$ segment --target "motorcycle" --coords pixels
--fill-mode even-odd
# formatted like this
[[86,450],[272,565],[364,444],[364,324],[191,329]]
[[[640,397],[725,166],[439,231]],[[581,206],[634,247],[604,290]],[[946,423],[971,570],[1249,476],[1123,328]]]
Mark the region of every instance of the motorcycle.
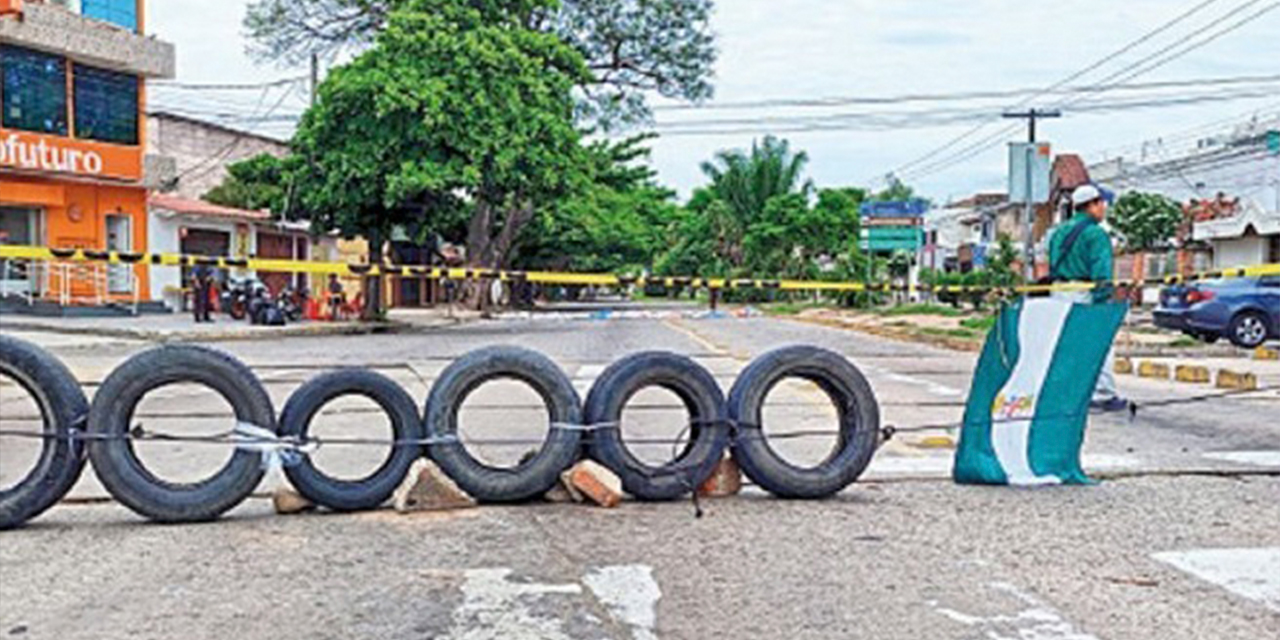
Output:
[[284,289],[278,298],[277,302],[287,321],[292,322],[297,322],[303,319],[309,299],[309,292],[305,287],[299,288],[295,288],[291,286]]
[[227,286],[220,296],[220,309],[236,320],[243,320],[248,316],[250,303],[255,291],[260,288],[265,290],[265,285],[253,278],[233,278],[228,280]]

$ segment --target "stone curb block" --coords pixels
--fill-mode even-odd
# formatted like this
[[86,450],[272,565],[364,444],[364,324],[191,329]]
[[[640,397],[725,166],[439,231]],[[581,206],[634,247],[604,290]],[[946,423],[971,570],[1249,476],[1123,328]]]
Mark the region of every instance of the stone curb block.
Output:
[[1116,358],[1114,365],[1114,373],[1121,375],[1132,375],[1134,372],[1134,364],[1131,358]]
[[393,506],[398,513],[408,513],[424,511],[435,511],[468,508],[477,506],[475,499],[465,492],[432,461],[425,459],[417,459],[404,479],[393,495]]
[[1140,377],[1147,378],[1168,380],[1171,376],[1169,364],[1160,363],[1149,361],[1140,361],[1138,371]]
[[740,467],[730,456],[726,455],[717,465],[711,476],[698,487],[698,495],[703,497],[714,498],[735,496],[740,493],[742,488],[742,475]]
[[289,488],[282,487],[275,490],[272,495],[272,500],[273,506],[277,514],[286,515],[290,515],[303,513],[315,510],[317,506],[294,490]]
[[1216,384],[1216,388],[1243,391],[1249,391],[1258,389],[1258,383],[1256,375],[1249,373],[1243,373],[1224,369],[1218,371]]
[[1208,367],[1192,365],[1178,365],[1175,370],[1175,379],[1179,382],[1194,384],[1206,384],[1211,382],[1211,374]]
[[1258,347],[1254,352],[1254,359],[1261,361],[1280,361],[1280,349],[1273,349],[1265,347]]
[[614,508],[622,502],[623,492],[621,479],[611,471],[595,461],[584,460],[563,473],[561,479],[571,494],[576,493],[588,500],[604,508]]

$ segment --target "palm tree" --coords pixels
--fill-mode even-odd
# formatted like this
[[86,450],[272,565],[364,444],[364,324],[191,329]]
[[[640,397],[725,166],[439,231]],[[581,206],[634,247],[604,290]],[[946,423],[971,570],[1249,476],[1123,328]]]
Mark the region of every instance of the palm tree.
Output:
[[740,150],[720,151],[713,160],[702,164],[701,169],[712,182],[711,189],[726,206],[709,208],[708,213],[716,216],[711,222],[730,261],[740,265],[742,239],[751,224],[761,219],[767,202],[777,196],[800,193],[807,197],[813,191],[813,182],[803,179],[803,173],[810,157],[803,151],[792,153],[789,142],[767,135],[761,143],[754,142],[749,154]]

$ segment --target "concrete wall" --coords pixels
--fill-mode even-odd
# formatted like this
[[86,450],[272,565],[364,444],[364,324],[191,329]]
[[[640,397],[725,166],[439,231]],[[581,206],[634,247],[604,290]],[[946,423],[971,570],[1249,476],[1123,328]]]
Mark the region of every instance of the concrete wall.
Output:
[[1251,236],[1247,237],[1227,240],[1213,240],[1214,252],[1214,266],[1219,269],[1241,267],[1262,264],[1268,261],[1269,238],[1264,236]]
[[[231,235],[232,254],[240,254],[243,248],[243,255],[251,255],[257,250],[254,245],[256,234],[251,231],[244,237],[238,237],[238,225],[236,221],[168,214],[154,209],[149,214],[148,234],[149,250],[153,253],[180,254],[182,228],[214,230]],[[181,271],[180,267],[151,265],[150,292],[152,300],[162,301],[172,310],[180,309],[181,294],[177,291],[181,286]],[[252,271],[238,271],[232,275],[239,277],[252,275]],[[243,247],[237,245],[241,243],[248,243]]]
[[227,174],[226,167],[230,164],[265,153],[281,157],[289,151],[285,142],[268,138],[166,113],[153,113],[147,115],[147,153],[174,159],[177,180],[174,194],[193,199],[200,199],[210,190],[222,183]]
[[24,3],[21,19],[0,19],[0,41],[64,56],[86,64],[154,79],[173,79],[176,72],[174,45],[153,38],[139,35],[122,28],[78,15],[61,7],[46,4]]

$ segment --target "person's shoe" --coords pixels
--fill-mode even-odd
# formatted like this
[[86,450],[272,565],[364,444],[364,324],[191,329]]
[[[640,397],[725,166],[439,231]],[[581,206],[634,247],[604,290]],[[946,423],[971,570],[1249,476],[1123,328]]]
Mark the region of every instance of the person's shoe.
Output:
[[1113,397],[1105,400],[1095,400],[1090,403],[1091,409],[1098,410],[1105,413],[1119,412],[1128,410],[1131,404],[1127,399],[1119,397]]

